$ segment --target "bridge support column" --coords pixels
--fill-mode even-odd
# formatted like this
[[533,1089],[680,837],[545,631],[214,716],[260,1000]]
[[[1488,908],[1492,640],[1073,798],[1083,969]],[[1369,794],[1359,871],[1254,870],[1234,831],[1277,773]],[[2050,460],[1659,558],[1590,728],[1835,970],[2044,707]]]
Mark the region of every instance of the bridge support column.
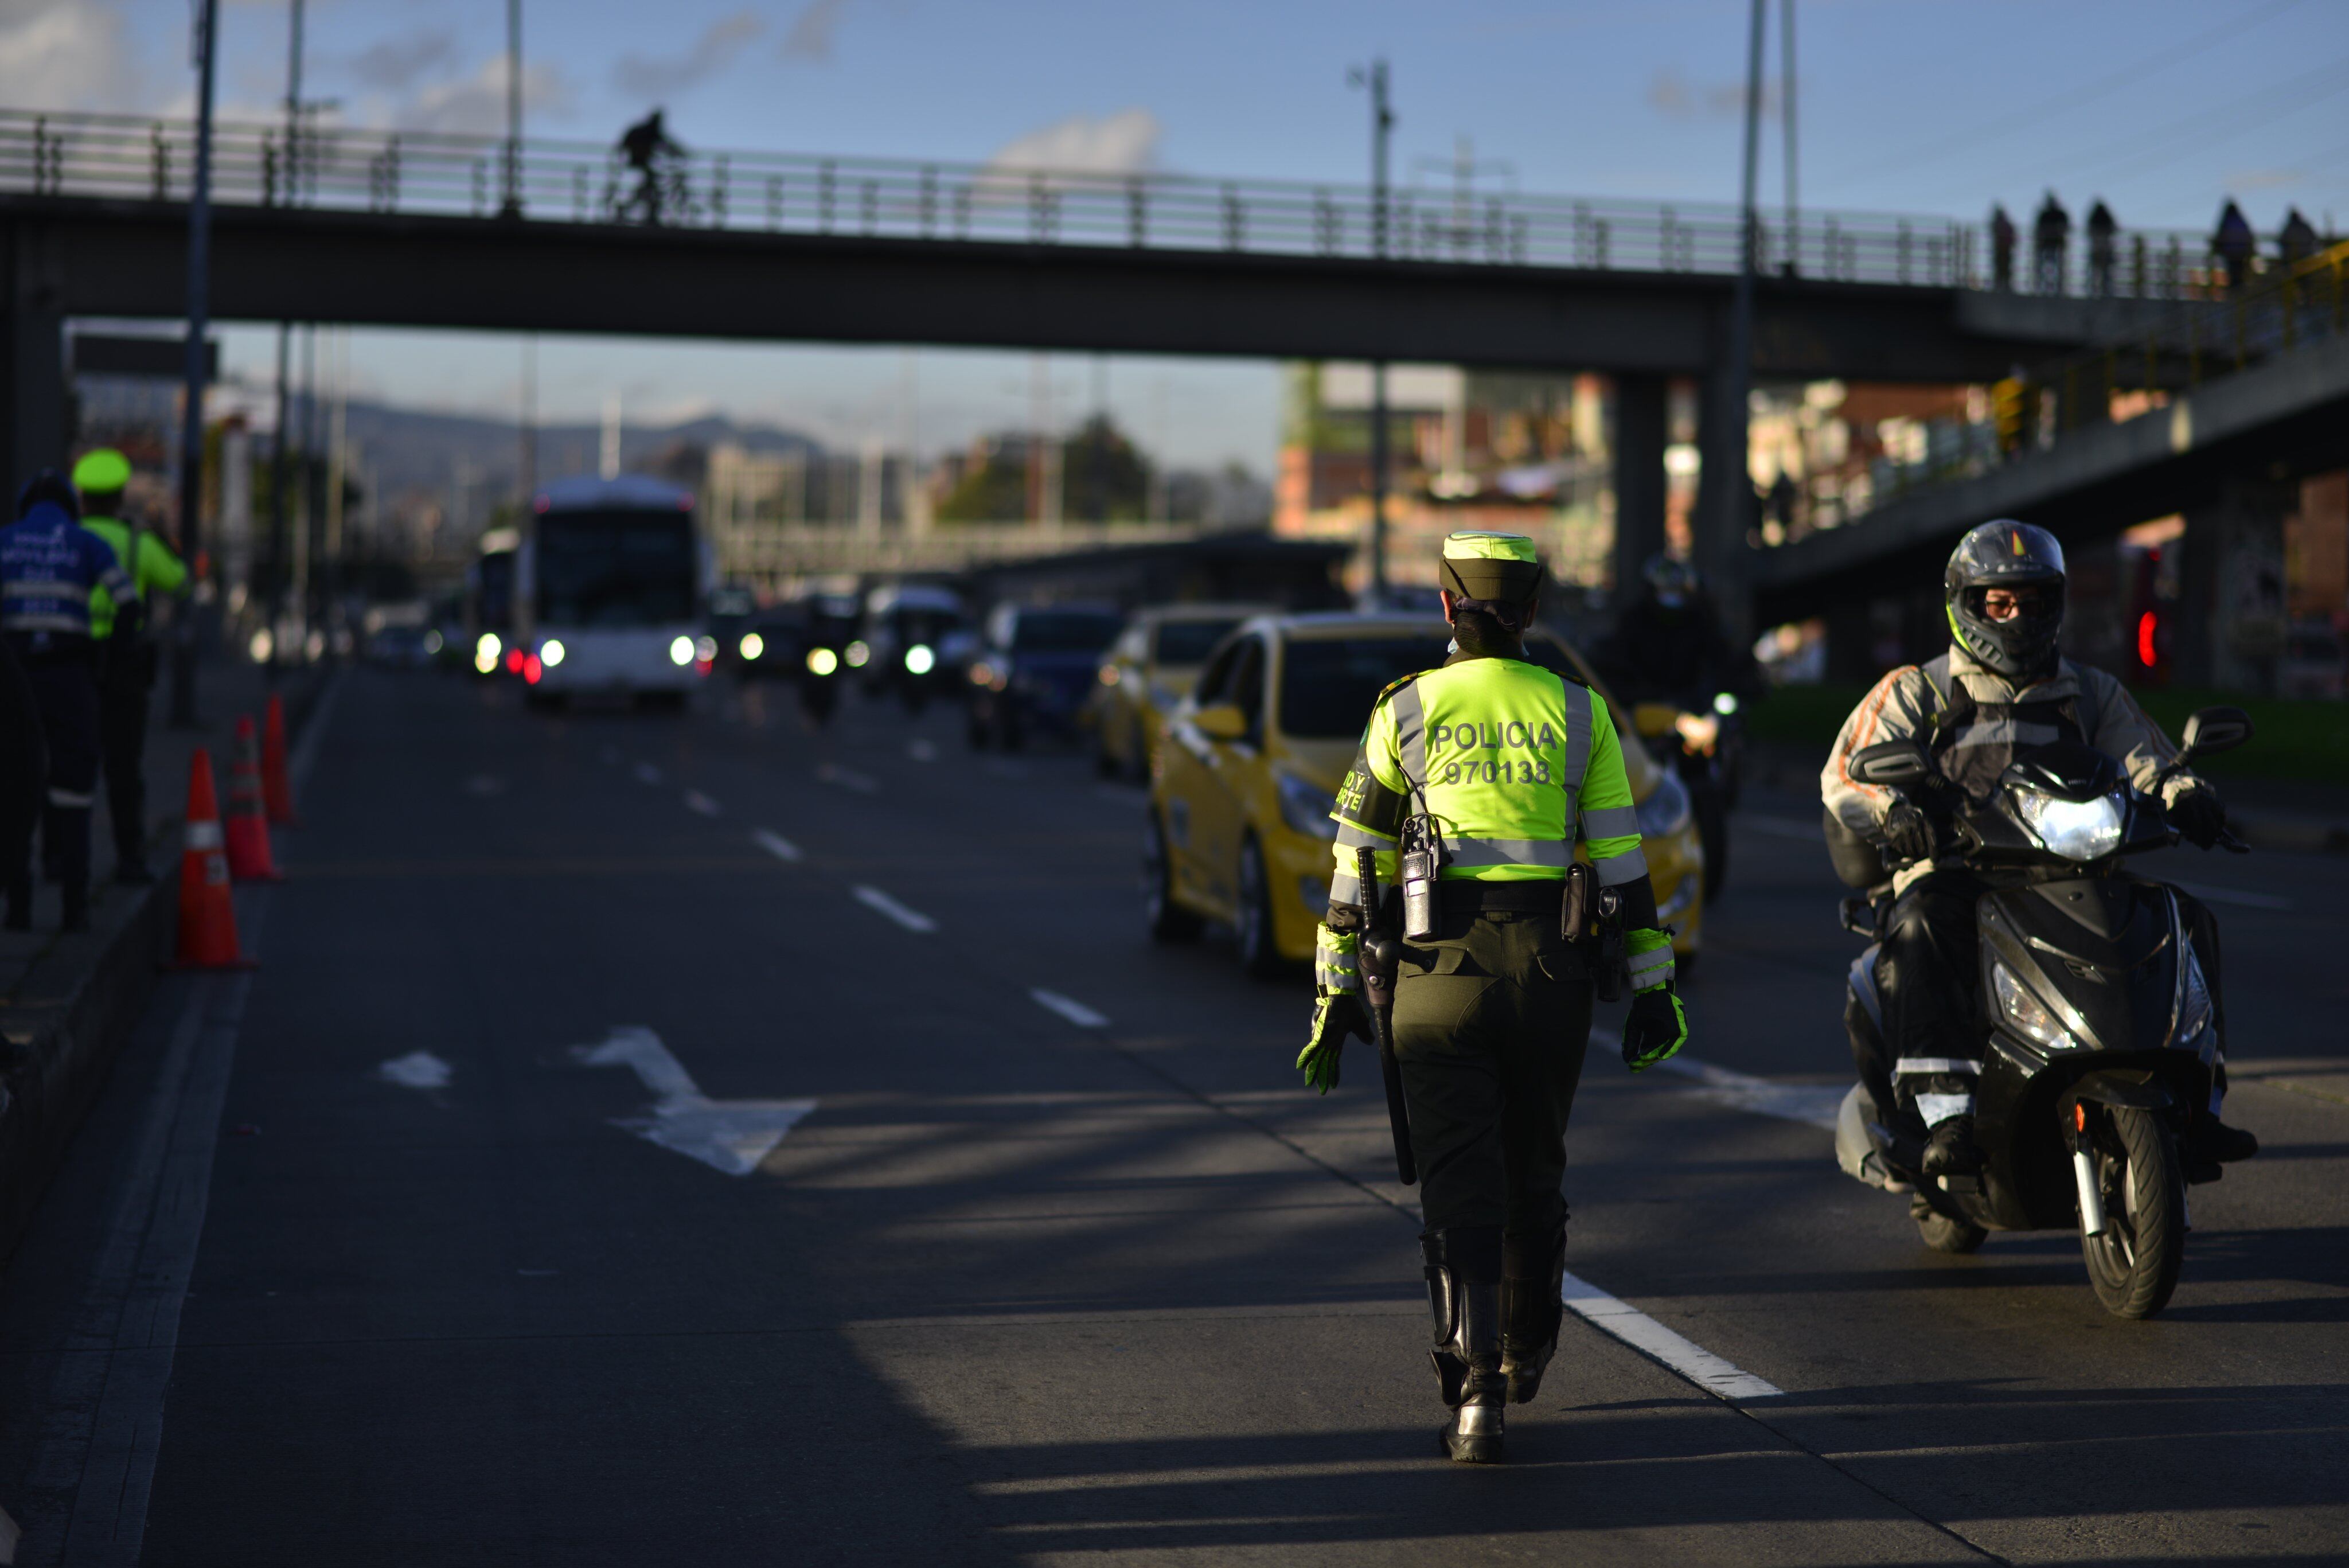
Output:
[[5,480],[5,521],[13,521],[15,495],[40,467],[63,465],[67,436],[67,384],[64,369],[64,322],[57,283],[44,234],[29,226],[0,230],[0,302],[5,302],[5,317],[0,318],[0,480]]
[[1665,458],[1669,424],[1669,379],[1661,374],[1619,374],[1613,378],[1614,427],[1610,442],[1614,511],[1613,583],[1618,603],[1626,603],[1637,593],[1640,569],[1648,558],[1665,548],[1667,501]]
[[2298,507],[2298,485],[2261,480],[2227,480],[2213,502],[2188,512],[2180,577],[2182,590],[2171,648],[2175,680],[2182,686],[2214,688],[2252,695],[2273,695],[2285,636],[2284,520]]
[[1751,553],[1747,536],[1755,523],[1755,500],[1749,468],[1746,379],[1718,359],[1707,371],[1701,384],[1698,438],[1701,464],[1697,502],[1692,520],[1693,561],[1705,577],[1731,638],[1751,636],[1752,596],[1744,568]]

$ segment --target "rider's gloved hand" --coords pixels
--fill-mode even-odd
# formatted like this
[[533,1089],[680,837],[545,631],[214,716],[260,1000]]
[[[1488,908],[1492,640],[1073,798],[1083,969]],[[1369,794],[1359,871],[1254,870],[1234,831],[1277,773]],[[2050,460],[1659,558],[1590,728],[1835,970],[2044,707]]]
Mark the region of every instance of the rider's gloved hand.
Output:
[[1897,858],[1903,863],[1931,860],[1935,851],[1935,836],[1930,821],[1920,808],[1907,801],[1898,801],[1889,809],[1883,821],[1882,830],[1886,843]]
[[1627,1067],[1635,1074],[1671,1057],[1685,1044],[1688,1033],[1684,1010],[1669,982],[1635,994],[1622,1033],[1621,1053]]
[[2205,850],[2213,847],[2227,827],[2227,814],[2214,787],[2197,779],[2185,784],[2171,796],[2164,812],[2169,823],[2186,840]]
[[1349,1034],[1366,1040],[1374,1038],[1369,1016],[1356,993],[1341,991],[1318,997],[1309,1043],[1297,1060],[1296,1067],[1303,1074],[1307,1084],[1324,1095],[1340,1083],[1341,1052]]

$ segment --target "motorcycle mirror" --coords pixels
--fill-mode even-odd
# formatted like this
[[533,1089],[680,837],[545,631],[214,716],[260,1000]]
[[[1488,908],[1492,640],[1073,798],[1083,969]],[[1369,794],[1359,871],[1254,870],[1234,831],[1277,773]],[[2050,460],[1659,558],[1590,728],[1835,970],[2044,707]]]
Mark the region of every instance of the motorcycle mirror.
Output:
[[2186,762],[2199,756],[2209,755],[2239,747],[2252,738],[2253,725],[2249,714],[2240,708],[2221,706],[2199,710],[2187,720],[2183,732],[2183,749],[2179,761]]
[[1863,747],[1853,753],[1847,764],[1847,774],[1855,783],[1902,790],[1921,783],[1930,775],[1930,764],[1922,749],[1911,742],[1891,741]]

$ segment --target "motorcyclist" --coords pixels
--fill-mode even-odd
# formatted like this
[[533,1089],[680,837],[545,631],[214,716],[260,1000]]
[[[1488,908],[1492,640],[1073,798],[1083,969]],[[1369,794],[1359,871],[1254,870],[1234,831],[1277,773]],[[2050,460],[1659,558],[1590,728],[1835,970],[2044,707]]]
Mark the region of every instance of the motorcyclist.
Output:
[[1612,632],[1593,649],[1592,659],[1619,701],[1631,704],[1652,701],[1702,708],[1716,692],[1728,691],[1747,699],[1758,694],[1761,677],[1750,652],[1733,644],[1723,632],[1721,618],[1693,566],[1660,553],[1645,563],[1639,595],[1621,610]]
[[[1973,1136],[1973,1089],[1983,1046],[1975,901],[1991,882],[1967,867],[1951,836],[1912,798],[1850,780],[1846,766],[1858,747],[1911,738],[1922,742],[1940,776],[1979,800],[1996,790],[2001,774],[2020,753],[2065,739],[2084,742],[2120,761],[2137,789],[2158,796],[2173,828],[2207,849],[2225,832],[2226,814],[2215,789],[2189,771],[2170,769],[2178,751],[2113,675],[2059,657],[2058,641],[2064,611],[2065,567],[2060,544],[2044,529],[2006,519],[1978,525],[1961,540],[1945,567],[1944,599],[1953,643],[1945,655],[1887,673],[1843,724],[1821,776],[1823,796],[1837,825],[1882,849],[1887,865],[1899,867],[1877,968],[1887,1063],[1861,1064],[1873,1089],[1916,1111],[1930,1131],[1922,1168],[1927,1176],[1971,1174],[1982,1166]],[[2225,1074],[2220,1061],[2208,1116],[2195,1118],[2189,1160],[2240,1160],[2258,1151],[2254,1136],[2219,1121]],[[2188,898],[2196,948],[2224,1015],[2215,922]]]

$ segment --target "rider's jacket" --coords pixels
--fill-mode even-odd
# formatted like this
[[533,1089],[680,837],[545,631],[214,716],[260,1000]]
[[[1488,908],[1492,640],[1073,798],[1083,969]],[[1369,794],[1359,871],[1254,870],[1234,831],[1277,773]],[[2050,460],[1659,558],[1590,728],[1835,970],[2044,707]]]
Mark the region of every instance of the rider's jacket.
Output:
[[[2060,659],[2054,678],[2016,681],[1992,671],[1956,648],[1922,665],[1901,666],[1884,676],[1843,724],[1821,775],[1822,798],[1847,828],[1881,846],[1883,819],[1897,797],[1893,791],[1851,781],[1846,771],[1851,753],[1870,744],[1911,738],[1923,742],[1939,772],[1979,799],[1988,796],[2005,767],[2023,753],[2067,738],[2081,739],[2121,762],[2137,789],[2152,791],[2158,771],[2177,756],[2177,748],[2114,676],[2091,667]],[[2165,805],[2199,781],[2189,772],[2164,780],[2160,795]],[[1934,867],[1920,863],[1899,873],[1895,886],[1904,888]],[[1950,852],[1934,864],[1954,867],[1960,857]]]

